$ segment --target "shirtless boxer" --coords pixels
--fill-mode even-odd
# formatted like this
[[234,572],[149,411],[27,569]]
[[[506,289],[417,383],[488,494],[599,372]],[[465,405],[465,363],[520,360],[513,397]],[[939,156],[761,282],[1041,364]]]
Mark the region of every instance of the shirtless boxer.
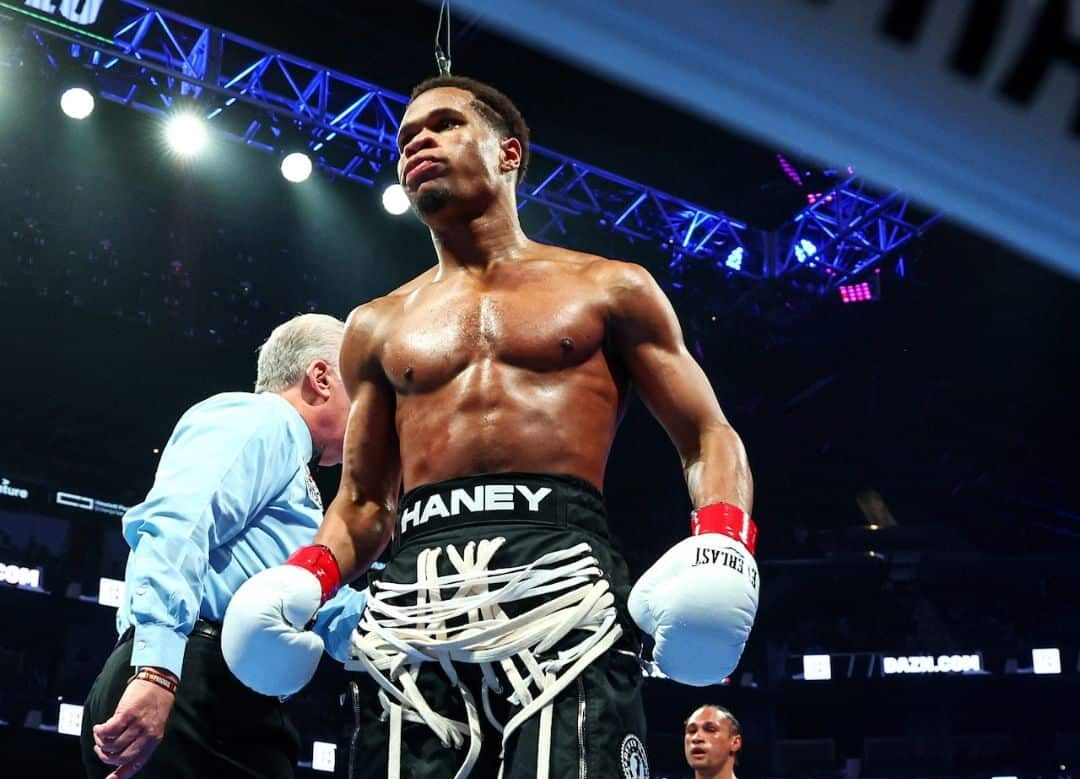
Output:
[[[421,219],[429,226],[439,262],[407,285],[351,312],[340,361],[352,400],[341,485],[312,546],[249,581],[231,602],[222,643],[235,674],[256,679],[308,650],[296,636],[339,583],[363,573],[393,538],[392,555],[371,586],[367,610],[353,640],[353,656],[379,685],[360,712],[354,777],[609,777],[646,775],[638,634],[628,616],[655,638],[654,662],[669,677],[690,684],[716,684],[734,669],[752,625],[757,602],[751,479],[742,442],[724,417],[704,373],[685,348],[675,312],[644,268],[530,241],[518,222],[515,189],[528,160],[528,128],[508,98],[484,84],[458,77],[438,77],[416,87],[399,131],[399,177]],[[632,385],[679,449],[693,506],[690,537],[671,548],[631,589],[625,564],[610,543],[602,495],[606,461]],[[279,653],[244,651],[249,646],[265,647],[267,635],[281,643]]]

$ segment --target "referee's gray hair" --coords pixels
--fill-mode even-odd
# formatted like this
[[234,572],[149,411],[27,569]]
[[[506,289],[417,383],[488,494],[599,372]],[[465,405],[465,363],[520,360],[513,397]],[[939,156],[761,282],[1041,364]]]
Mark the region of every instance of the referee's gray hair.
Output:
[[259,350],[255,392],[281,392],[291,387],[301,379],[313,361],[322,359],[337,368],[344,331],[344,322],[330,315],[309,313],[297,316],[276,327]]

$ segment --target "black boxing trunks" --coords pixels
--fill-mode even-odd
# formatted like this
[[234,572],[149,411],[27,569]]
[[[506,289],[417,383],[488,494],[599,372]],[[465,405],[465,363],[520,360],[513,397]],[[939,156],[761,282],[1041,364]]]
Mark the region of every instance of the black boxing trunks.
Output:
[[572,476],[509,473],[450,480],[413,489],[401,499],[391,558],[371,582],[367,609],[353,637],[350,669],[366,671],[370,680],[352,702],[357,722],[346,754],[338,753],[339,773],[351,778],[494,779],[647,778],[638,635],[625,609],[630,586],[626,564],[610,542],[602,495],[587,482]]

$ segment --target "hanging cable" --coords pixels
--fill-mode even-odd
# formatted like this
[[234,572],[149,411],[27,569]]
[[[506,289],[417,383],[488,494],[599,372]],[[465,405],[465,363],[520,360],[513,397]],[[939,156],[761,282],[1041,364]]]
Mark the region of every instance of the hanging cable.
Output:
[[[451,36],[450,23],[450,9],[449,0],[442,0],[440,7],[438,25],[435,38],[435,58],[440,76],[447,76],[451,74],[450,40]],[[440,36],[442,31],[444,19],[446,27],[445,51],[440,42]]]

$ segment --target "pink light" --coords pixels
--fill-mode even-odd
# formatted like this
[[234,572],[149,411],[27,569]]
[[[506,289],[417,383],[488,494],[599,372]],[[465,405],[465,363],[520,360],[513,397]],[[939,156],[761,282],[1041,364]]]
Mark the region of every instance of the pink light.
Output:
[[778,153],[776,157],[781,168],[793,183],[800,187],[804,185],[795,168],[783,155]]
[[867,302],[873,300],[873,294],[869,282],[862,282],[857,284],[847,285],[841,285],[838,289],[843,303],[848,303]]

